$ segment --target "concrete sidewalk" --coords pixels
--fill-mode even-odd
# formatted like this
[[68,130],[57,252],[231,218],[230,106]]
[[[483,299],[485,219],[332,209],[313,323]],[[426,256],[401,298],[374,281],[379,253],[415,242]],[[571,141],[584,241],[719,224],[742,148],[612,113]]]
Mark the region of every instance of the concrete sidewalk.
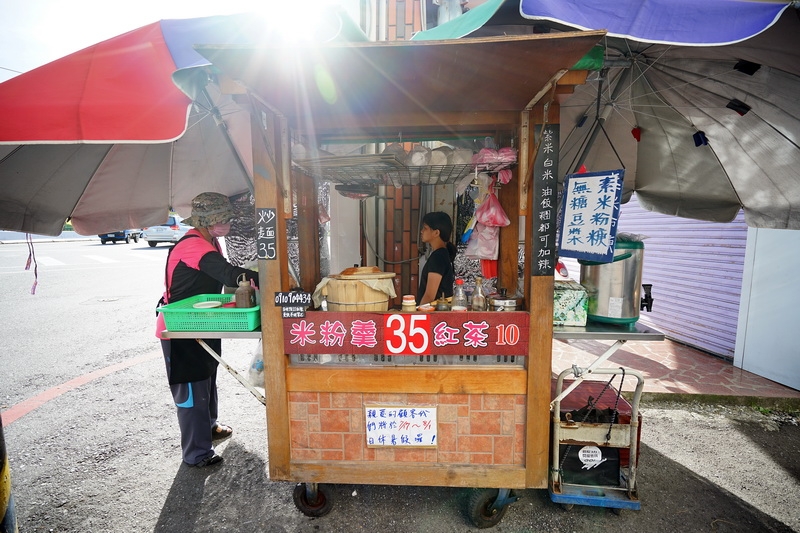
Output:
[[[645,378],[644,397],[657,398],[665,396],[671,399],[706,400],[752,405],[771,406],[794,409],[800,408],[800,391],[785,386],[733,366],[730,362],[677,342],[667,340],[658,342],[631,341],[626,343],[601,366],[608,368],[620,366],[640,371]],[[554,341],[552,367],[554,376],[575,364],[583,368],[587,367],[613,343],[589,340]],[[633,391],[636,380],[629,379],[622,390]]]

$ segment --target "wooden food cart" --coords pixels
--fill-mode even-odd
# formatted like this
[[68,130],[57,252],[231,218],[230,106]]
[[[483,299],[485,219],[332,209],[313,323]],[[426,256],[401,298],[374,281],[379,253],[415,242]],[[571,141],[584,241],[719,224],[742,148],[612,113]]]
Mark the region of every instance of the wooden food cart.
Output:
[[[220,86],[251,106],[263,348],[270,479],[299,482],[294,494],[296,505],[308,516],[321,516],[330,510],[330,500],[318,484],[386,484],[485,488],[471,499],[472,519],[482,527],[495,524],[513,499],[513,489],[548,488],[554,271],[557,159],[549,155],[557,128],[559,97],[585,81],[587,72],[568,70],[604,36],[602,31],[446,41],[341,43],[319,46],[197,47],[220,71]],[[498,286],[518,286],[518,241],[524,241],[524,311],[500,313],[301,312],[299,317],[284,318],[286,300],[297,286],[310,294],[320,281],[315,177],[347,185],[374,184],[382,187],[447,186],[475,171],[474,165],[411,168],[387,162],[378,156],[346,161],[322,160],[293,165],[289,139],[304,139],[311,147],[336,142],[376,143],[398,141],[473,139],[489,136],[514,139],[519,152],[514,181],[500,191],[500,200],[513,223],[501,231]],[[298,282],[293,282],[288,269],[286,219],[292,216],[293,203],[297,203],[301,267]],[[405,278],[397,277],[397,293],[417,292]],[[521,232],[516,215],[524,215],[526,229]]]

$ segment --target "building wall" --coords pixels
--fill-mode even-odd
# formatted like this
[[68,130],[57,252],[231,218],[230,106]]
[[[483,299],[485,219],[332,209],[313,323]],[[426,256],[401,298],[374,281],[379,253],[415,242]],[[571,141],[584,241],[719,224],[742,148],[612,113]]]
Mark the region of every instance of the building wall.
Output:
[[800,285],[797,281],[797,274],[800,270],[800,231],[790,230],[776,230],[749,228],[741,302],[741,311],[738,324],[734,365],[800,391],[800,347],[797,340],[797,333],[800,329]]
[[[650,212],[639,206],[635,196],[627,203],[622,205],[618,231],[645,236],[642,283],[652,284],[653,312],[640,312],[640,321],[664,332],[667,337],[727,359],[733,359],[736,343],[736,337],[747,234],[747,227],[741,212],[731,223],[715,223],[677,217]],[[565,259],[572,278],[578,280],[580,271],[577,261]]]

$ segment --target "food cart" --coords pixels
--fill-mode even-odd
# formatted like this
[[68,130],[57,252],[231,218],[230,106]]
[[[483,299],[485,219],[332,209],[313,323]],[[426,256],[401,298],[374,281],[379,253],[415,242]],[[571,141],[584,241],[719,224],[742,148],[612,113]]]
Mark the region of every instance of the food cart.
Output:
[[[293,496],[298,509],[310,516],[323,516],[332,505],[321,484],[384,484],[480,488],[470,499],[470,517],[480,528],[497,524],[517,489],[548,487],[550,457],[556,169],[552,169],[559,98],[584,81],[588,72],[568,69],[604,36],[602,31],[426,42],[341,43],[321,46],[197,47],[220,71],[219,84],[251,109],[262,328],[256,332],[202,334],[206,336],[262,338],[270,479],[298,482]],[[320,281],[315,182],[326,180],[349,186],[374,185],[399,191],[405,187],[449,187],[478,170],[475,164],[409,168],[379,154],[352,158],[319,158],[298,163],[291,155],[291,139],[303,139],[313,146],[336,142],[378,142],[482,138],[488,136],[512,139],[519,151],[513,181],[498,194],[513,223],[501,231],[498,286],[518,286],[518,242],[524,242],[524,302],[521,311],[400,313],[398,301],[389,301],[390,311],[315,311],[308,297]],[[301,269],[297,280],[289,274],[285,223],[297,205]],[[414,291],[407,274],[395,279],[398,295]],[[525,229],[521,232],[516,215],[524,217]],[[396,204],[400,214],[405,206],[401,198]]]

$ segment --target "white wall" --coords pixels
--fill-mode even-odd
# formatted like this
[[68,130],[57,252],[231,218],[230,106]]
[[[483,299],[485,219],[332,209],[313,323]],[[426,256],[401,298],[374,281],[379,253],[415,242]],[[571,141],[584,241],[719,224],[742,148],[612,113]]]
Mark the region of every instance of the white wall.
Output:
[[776,230],[749,228],[745,259],[734,361],[735,366],[793,388],[800,390],[800,281],[797,276],[800,271],[800,230]]
[[355,264],[361,265],[359,227],[360,201],[344,197],[331,187],[330,202],[330,241],[331,259],[330,274],[337,274],[346,268],[351,267]]

